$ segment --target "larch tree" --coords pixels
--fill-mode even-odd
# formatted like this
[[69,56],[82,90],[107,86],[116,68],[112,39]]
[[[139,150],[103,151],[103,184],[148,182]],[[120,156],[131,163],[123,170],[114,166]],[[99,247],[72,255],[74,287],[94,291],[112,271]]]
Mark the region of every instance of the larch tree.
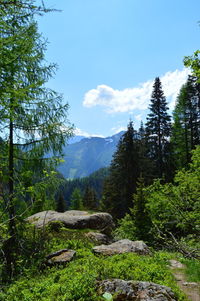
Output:
[[172,142],[173,146],[174,158],[177,168],[188,167],[191,160],[191,152],[195,147],[196,145],[200,144],[200,85],[198,82],[196,77],[190,75],[187,80],[186,84],[183,85],[177,98],[176,105],[173,114],[173,118],[174,120],[172,130]]
[[169,139],[171,130],[170,116],[167,111],[168,109],[166,99],[164,93],[162,89],[162,85],[159,77],[156,77],[153,87],[153,91],[151,97],[151,102],[149,107],[150,111],[147,117],[146,130],[147,143],[148,151],[148,155],[155,163],[155,177],[161,177],[166,176],[166,172],[167,166],[169,160],[167,151],[167,147],[169,143]]
[[[1,59],[0,66],[0,131],[4,144],[5,150],[1,159],[1,169],[3,170],[4,192],[4,207],[6,211],[8,220],[8,239],[5,240],[4,249],[6,264],[6,271],[9,279],[11,278],[15,270],[15,260],[17,249],[17,221],[16,209],[19,205],[18,200],[24,198],[29,194],[34,194],[33,181],[34,173],[38,168],[43,170],[51,163],[56,164],[61,153],[62,147],[65,143],[67,138],[71,136],[73,127],[70,124],[67,118],[68,104],[63,105],[61,95],[47,87],[48,80],[53,76],[57,66],[53,64],[48,65],[44,63],[44,53],[46,49],[46,42],[38,32],[37,24],[34,19],[34,15],[38,9],[34,5],[34,1],[11,1],[10,5],[4,5],[0,10],[0,55]],[[54,156],[51,160],[44,157],[48,152],[53,152]],[[26,178],[27,186],[21,184],[21,180]],[[8,4],[6,0],[4,4]]]

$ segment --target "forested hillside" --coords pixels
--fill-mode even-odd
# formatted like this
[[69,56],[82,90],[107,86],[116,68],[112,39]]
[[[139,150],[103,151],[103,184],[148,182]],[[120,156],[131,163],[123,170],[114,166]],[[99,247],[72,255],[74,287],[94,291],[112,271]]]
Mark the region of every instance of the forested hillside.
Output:
[[70,179],[86,177],[101,168],[109,166],[112,158],[112,156],[116,149],[116,147],[123,132],[117,134],[110,137],[105,138],[95,137],[84,138],[77,142],[66,145],[62,150],[64,155],[63,159],[65,160],[58,166],[58,170],[65,178]]
[[[90,176],[71,180],[63,180],[63,182],[58,190],[56,197],[56,204],[60,204],[59,203],[60,198],[64,204],[64,209],[70,208],[71,204],[72,195],[74,191],[78,189],[80,197],[80,199],[81,197],[83,204],[85,199],[91,198],[91,203],[95,202],[94,207],[97,209],[99,205],[99,202],[102,197],[104,182],[109,173],[109,168],[102,168],[97,171],[91,174]],[[75,209],[79,209],[81,208],[77,208]]]

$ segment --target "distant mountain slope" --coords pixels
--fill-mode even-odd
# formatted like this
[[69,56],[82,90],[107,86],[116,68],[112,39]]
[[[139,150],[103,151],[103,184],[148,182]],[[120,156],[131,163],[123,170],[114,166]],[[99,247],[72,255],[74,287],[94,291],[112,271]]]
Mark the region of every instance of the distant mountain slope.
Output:
[[110,137],[104,138],[94,137],[88,138],[84,138],[77,142],[65,146],[63,150],[65,162],[58,167],[58,171],[63,174],[64,177],[73,179],[74,178],[85,177],[89,175],[95,171],[103,167],[109,166],[112,158],[112,156],[116,149],[116,147],[120,138],[124,132],[121,132],[117,134]]
[[86,138],[84,136],[80,136],[76,135],[78,136],[74,136],[68,140],[68,144],[71,144],[76,143],[80,141],[84,138]]

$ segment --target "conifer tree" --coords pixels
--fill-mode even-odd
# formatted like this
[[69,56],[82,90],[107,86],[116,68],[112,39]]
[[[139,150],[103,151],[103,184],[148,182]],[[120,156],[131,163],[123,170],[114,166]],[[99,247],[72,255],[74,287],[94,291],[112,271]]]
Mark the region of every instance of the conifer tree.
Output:
[[56,203],[56,211],[59,212],[65,212],[66,210],[66,205],[63,194],[61,193],[60,192]]
[[138,137],[138,151],[140,166],[140,178],[141,176],[144,180],[145,185],[151,184],[153,180],[154,177],[153,172],[154,167],[154,163],[148,156],[147,150],[148,152],[147,143],[146,130],[144,126],[142,121],[139,129],[138,130],[137,139]]
[[193,150],[196,145],[200,144],[200,85],[197,81],[197,78],[193,76],[189,76],[187,81],[185,85],[183,85],[178,96],[175,108],[173,113],[173,117],[174,121],[172,129],[172,139],[174,156],[174,160],[176,163],[176,168],[187,167],[191,160],[191,150]]
[[70,209],[75,210],[82,210],[83,208],[83,201],[80,189],[77,188],[76,187],[72,193],[71,200],[70,200],[71,202]]
[[133,197],[133,208],[131,208],[131,214],[135,228],[135,235],[137,239],[147,241],[151,238],[150,237],[151,221],[147,211],[146,205],[144,180],[141,176],[138,180],[138,183],[137,190]]
[[[44,52],[46,48],[46,43],[38,32],[37,24],[34,20],[34,15],[37,11],[37,7],[34,8],[34,1],[23,0],[23,1],[18,0],[0,9],[0,55],[1,59],[0,66],[0,132],[7,148],[5,155],[1,160],[5,172],[6,192],[4,196],[6,209],[9,221],[8,226],[8,238],[5,242],[4,246],[8,278],[12,278],[15,268],[17,248],[17,237],[16,214],[17,202],[28,194],[33,194],[34,178],[34,172],[39,169],[49,166],[48,160],[44,158],[44,154],[52,150],[55,156],[60,155],[62,147],[66,140],[71,135],[72,129],[67,119],[66,115],[68,108],[68,104],[62,105],[62,96],[52,90],[47,88],[46,84],[48,80],[54,73],[56,68],[55,64],[46,65],[44,62]],[[21,184],[21,189],[18,188],[18,184],[26,178],[27,187]],[[57,162],[57,158],[53,157],[52,164]],[[20,171],[23,166],[23,172]]]
[[134,131],[132,120],[128,125],[127,131],[123,135],[120,140],[116,151],[113,157],[110,168],[110,173],[104,185],[104,189],[102,201],[102,206],[114,216],[114,217],[119,218],[123,217],[128,211],[132,204],[132,197],[136,190],[136,183],[138,178],[140,174],[140,166],[138,150],[138,139],[135,129]]
[[91,186],[90,188],[87,184],[83,197],[83,203],[85,208],[88,209],[93,210],[97,209],[97,196],[95,191]]
[[166,100],[159,77],[157,77],[154,82],[153,89],[150,106],[149,105],[150,112],[147,117],[146,129],[146,133],[148,150],[148,156],[154,161],[155,165],[155,177],[161,177],[166,176],[166,169],[168,164],[169,158],[168,159],[169,154],[166,151],[169,141],[170,134],[171,128],[170,117],[167,111],[168,109]]

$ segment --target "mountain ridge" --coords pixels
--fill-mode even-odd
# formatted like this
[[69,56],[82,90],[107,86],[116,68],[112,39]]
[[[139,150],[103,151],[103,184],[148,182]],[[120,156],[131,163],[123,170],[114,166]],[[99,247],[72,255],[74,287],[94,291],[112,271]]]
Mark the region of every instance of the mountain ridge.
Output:
[[63,150],[64,158],[65,162],[61,163],[57,169],[64,177],[70,179],[86,177],[97,170],[101,168],[109,166],[112,159],[113,154],[115,151],[120,138],[124,133],[123,131],[114,135],[105,138],[99,137],[86,137],[80,136],[72,138],[68,145],[64,146]]

